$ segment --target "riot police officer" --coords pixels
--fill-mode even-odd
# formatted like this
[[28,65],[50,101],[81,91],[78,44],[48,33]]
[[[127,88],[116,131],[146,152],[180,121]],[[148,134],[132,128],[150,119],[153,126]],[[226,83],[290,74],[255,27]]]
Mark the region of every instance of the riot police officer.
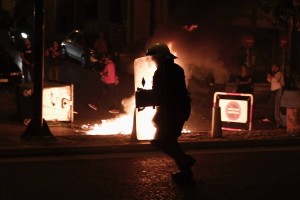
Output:
[[152,90],[157,107],[157,111],[153,119],[156,130],[155,137],[150,143],[165,153],[173,159],[179,168],[179,172],[172,174],[172,179],[177,182],[184,183],[192,181],[193,176],[192,167],[195,163],[195,159],[185,153],[178,143],[178,139],[181,134],[185,121],[187,121],[189,117],[191,109],[191,101],[190,94],[187,89],[185,81],[185,76],[183,68],[174,62],[177,57],[171,53],[167,45],[163,43],[156,43],[147,50],[146,55],[151,56],[157,67],[153,77],[153,85]]

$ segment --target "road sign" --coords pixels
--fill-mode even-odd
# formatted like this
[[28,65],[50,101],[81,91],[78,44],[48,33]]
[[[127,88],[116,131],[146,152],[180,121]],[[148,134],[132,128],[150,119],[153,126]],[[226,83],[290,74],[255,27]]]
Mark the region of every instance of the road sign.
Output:
[[219,104],[219,105],[221,108],[221,121],[231,122],[242,123],[246,123],[248,118],[248,104],[246,100],[237,100],[225,99],[220,99]]
[[[221,117],[221,122],[226,122],[241,123],[248,124],[248,129],[251,130],[252,128],[252,122],[253,100],[253,94],[238,93],[216,92],[215,91],[213,103],[214,108],[216,107],[220,107]],[[233,130],[237,130],[236,128],[224,127],[222,127],[222,129]]]

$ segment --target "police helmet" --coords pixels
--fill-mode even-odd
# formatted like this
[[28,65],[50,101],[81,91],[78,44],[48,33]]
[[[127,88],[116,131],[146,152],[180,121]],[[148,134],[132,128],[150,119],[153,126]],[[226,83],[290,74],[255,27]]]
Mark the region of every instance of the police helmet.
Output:
[[146,53],[146,56],[158,56],[162,58],[168,58],[173,59],[177,58],[176,56],[171,53],[168,47],[165,43],[156,43],[149,47],[149,48]]

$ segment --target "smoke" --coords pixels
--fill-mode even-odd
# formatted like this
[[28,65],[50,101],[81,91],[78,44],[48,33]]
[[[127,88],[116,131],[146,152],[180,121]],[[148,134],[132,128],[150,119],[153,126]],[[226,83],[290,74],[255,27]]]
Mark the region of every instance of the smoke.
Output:
[[225,60],[225,66],[231,70],[236,64],[231,59],[235,52],[239,42],[235,36],[233,39],[232,24],[232,19],[239,13],[250,7],[246,1],[232,0],[225,1],[217,0],[204,1],[194,0],[183,1],[179,0],[174,0],[170,8],[170,15],[167,23],[163,24],[159,29],[156,28],[155,32],[146,45],[146,48],[155,42],[159,42],[172,43],[173,49],[177,54],[176,62],[182,65],[189,78],[193,77],[200,80],[206,79],[211,72],[217,69],[217,59],[221,57]]
[[[211,127],[202,127],[202,119],[210,116],[202,111],[200,105],[206,105],[209,98],[208,84],[212,75],[215,70],[218,70],[218,60],[222,55],[222,49],[225,44],[223,37],[216,33],[203,31],[201,25],[198,25],[198,28],[191,31],[186,30],[185,26],[180,26],[166,30],[159,30],[148,42],[146,48],[152,44],[158,42],[165,42],[169,47],[171,52],[178,57],[175,61],[178,64],[184,69],[186,78],[186,83],[191,94],[193,104],[190,118],[186,125],[190,131],[198,131],[203,128],[208,130]],[[201,124],[199,128],[199,123]]]
[[175,54],[178,58],[174,60],[179,65],[184,68],[186,74],[187,80],[193,77],[200,80],[204,80],[207,78],[211,71],[215,70],[217,60],[220,56],[220,50],[223,44],[219,37],[217,35],[210,33],[211,34],[206,34],[197,29],[192,31],[188,31],[183,27],[177,27],[177,29],[169,30],[160,30],[151,38],[149,40],[146,48],[152,44],[158,42],[164,42],[169,46],[171,53]]
[[136,97],[132,96],[128,98],[124,98],[121,103],[123,107],[125,113],[133,116],[135,108],[135,98]]

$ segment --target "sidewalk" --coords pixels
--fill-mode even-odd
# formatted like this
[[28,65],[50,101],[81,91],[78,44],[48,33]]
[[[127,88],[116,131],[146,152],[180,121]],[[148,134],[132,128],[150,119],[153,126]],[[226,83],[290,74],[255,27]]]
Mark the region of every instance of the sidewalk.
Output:
[[[88,135],[83,131],[66,124],[53,125],[49,125],[51,132],[54,137],[40,137],[25,140],[20,137],[25,130],[25,126],[18,124],[0,124],[1,131],[0,140],[0,157],[42,156],[46,155],[53,156],[87,154],[115,153],[138,152],[145,151],[157,151],[150,145],[149,141],[138,141],[131,135],[125,135],[121,134],[113,135]],[[276,146],[284,146],[289,145],[300,146],[300,135],[299,131],[289,132],[283,129],[266,129],[268,130],[234,131],[228,131],[222,130],[222,138],[213,138],[210,131],[197,132],[191,133],[183,133],[180,139],[181,145],[187,150],[218,148],[234,148],[253,147]]]
[[[39,137],[35,139],[25,140],[21,140],[21,136],[26,127],[16,119],[16,108],[14,103],[14,96],[10,93],[1,92],[1,98],[2,106],[0,110],[0,157],[42,156],[47,155],[55,156],[89,154],[114,153],[136,152],[145,151],[157,151],[150,145],[149,141],[138,141],[130,135],[124,135],[120,134],[114,135],[87,135],[85,131],[78,128],[83,124],[98,122],[100,118],[107,119],[103,116],[98,113],[90,110],[83,110],[89,108],[84,108],[80,111],[81,115],[76,116],[73,123],[48,123],[51,133],[54,137]],[[213,138],[211,132],[211,108],[203,105],[204,100],[199,97],[205,96],[205,91],[202,95],[198,95],[199,99],[195,100],[194,109],[189,120],[186,124],[189,130],[194,131],[191,133],[183,133],[180,139],[182,145],[186,150],[217,148],[230,148],[235,147],[239,148],[246,147],[254,147],[295,145],[299,146],[300,142],[300,131],[289,132],[283,129],[276,129],[276,124],[272,123],[264,123],[260,121],[264,115],[266,106],[265,99],[262,95],[258,97],[256,106],[253,115],[252,131],[228,131],[222,130],[222,138]]]

